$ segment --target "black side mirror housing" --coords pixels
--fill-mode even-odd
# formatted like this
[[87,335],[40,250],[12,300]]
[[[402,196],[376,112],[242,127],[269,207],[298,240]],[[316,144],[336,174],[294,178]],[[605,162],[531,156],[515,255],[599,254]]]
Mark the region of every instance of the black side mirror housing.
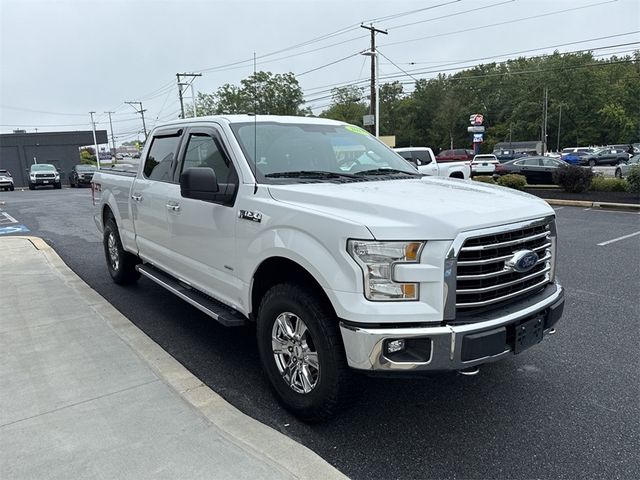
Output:
[[215,172],[211,167],[193,167],[182,172],[180,176],[180,185],[182,197],[208,201],[212,202],[217,200],[219,188]]

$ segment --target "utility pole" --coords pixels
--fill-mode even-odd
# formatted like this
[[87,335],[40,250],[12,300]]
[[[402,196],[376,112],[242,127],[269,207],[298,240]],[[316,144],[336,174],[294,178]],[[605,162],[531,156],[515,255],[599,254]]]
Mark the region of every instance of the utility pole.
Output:
[[559,108],[558,128],[557,139],[557,145],[556,152],[560,152],[559,145],[560,147],[560,135],[561,127],[562,103],[560,103]]
[[547,137],[548,103],[548,89],[546,86],[544,89],[543,119],[542,134],[543,138],[542,139],[543,146],[542,151],[543,156],[547,151]]
[[94,116],[95,111],[91,111],[88,113],[90,113],[92,128],[94,143],[95,152],[97,165],[97,168],[100,169],[100,164],[99,153],[96,134],[95,124],[93,114]]
[[106,111],[108,112],[103,112],[109,115],[109,119],[111,136],[112,140],[112,149],[113,147],[112,154],[112,160],[114,156],[115,158],[116,152],[115,137],[113,132],[112,121],[111,115],[115,113],[116,112]]
[[376,46],[375,41],[375,37],[376,33],[388,34],[388,31],[377,29],[372,24],[368,26],[362,25],[360,27],[370,31],[371,39],[371,49],[369,53],[371,57],[371,73],[370,102],[370,114],[374,115],[375,121],[375,127],[374,131],[377,138],[379,135],[379,80],[377,72],[379,72]]
[[[196,100],[194,94],[193,87],[193,83],[196,77],[200,77],[203,75],[200,73],[176,73],[178,92],[181,110],[181,118],[185,118],[184,106],[183,101],[184,101],[183,92],[184,92],[183,87],[191,86],[192,97],[194,117],[196,116],[196,109],[195,104]],[[192,79],[188,82],[183,82],[181,77],[188,77]]]
[[128,101],[123,103],[128,104],[132,106],[136,103],[139,107],[139,111],[134,107],[135,112],[141,114],[141,115],[143,127],[143,131],[145,136],[145,143],[147,136],[147,132],[144,115],[145,109],[143,109],[142,102],[136,101]]

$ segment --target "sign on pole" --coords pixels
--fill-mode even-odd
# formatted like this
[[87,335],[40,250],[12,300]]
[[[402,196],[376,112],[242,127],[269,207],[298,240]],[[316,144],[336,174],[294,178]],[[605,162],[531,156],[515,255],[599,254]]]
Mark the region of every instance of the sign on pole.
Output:
[[363,125],[366,126],[373,126],[375,123],[375,116],[373,115],[364,115],[363,118]]
[[485,127],[483,126],[470,126],[466,128],[469,133],[481,133],[485,132]]

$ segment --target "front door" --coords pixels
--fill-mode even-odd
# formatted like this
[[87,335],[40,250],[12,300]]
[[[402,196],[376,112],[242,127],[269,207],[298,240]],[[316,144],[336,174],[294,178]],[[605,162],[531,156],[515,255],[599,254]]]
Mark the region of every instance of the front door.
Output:
[[176,180],[185,169],[196,167],[210,167],[215,172],[221,196],[220,203],[181,197],[179,185],[172,189],[167,203],[168,227],[172,252],[176,254],[176,267],[180,278],[200,290],[231,305],[238,304],[241,286],[236,275],[236,262],[235,233],[237,218],[237,210],[235,204],[235,194],[238,188],[238,179],[237,172],[224,145],[222,134],[214,127],[194,127],[189,129],[185,137],[185,146],[182,150],[180,163],[176,172]]

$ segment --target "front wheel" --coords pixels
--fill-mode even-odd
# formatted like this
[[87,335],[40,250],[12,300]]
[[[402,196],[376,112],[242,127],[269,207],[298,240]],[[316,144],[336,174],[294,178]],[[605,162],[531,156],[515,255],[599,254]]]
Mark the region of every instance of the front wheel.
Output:
[[588,163],[589,163],[589,167],[590,165],[591,167],[596,166],[596,161],[594,159],[590,159]]
[[57,183],[55,184],[54,185],[54,189],[61,189],[62,187],[61,188],[61,183]]
[[293,284],[286,283],[275,285],[265,294],[259,309],[257,321],[257,339],[262,364],[278,398],[285,407],[300,418],[310,422],[328,419],[347,405],[353,396],[351,377],[335,315],[327,304],[307,289]]
[[29,186],[29,190],[35,190],[35,185],[31,183],[29,183],[28,188]]
[[105,224],[103,238],[103,244],[109,272],[115,283],[123,285],[134,283],[139,279],[140,273],[136,270],[136,266],[139,262],[138,257],[124,250],[120,238],[116,223],[113,218],[109,218]]

